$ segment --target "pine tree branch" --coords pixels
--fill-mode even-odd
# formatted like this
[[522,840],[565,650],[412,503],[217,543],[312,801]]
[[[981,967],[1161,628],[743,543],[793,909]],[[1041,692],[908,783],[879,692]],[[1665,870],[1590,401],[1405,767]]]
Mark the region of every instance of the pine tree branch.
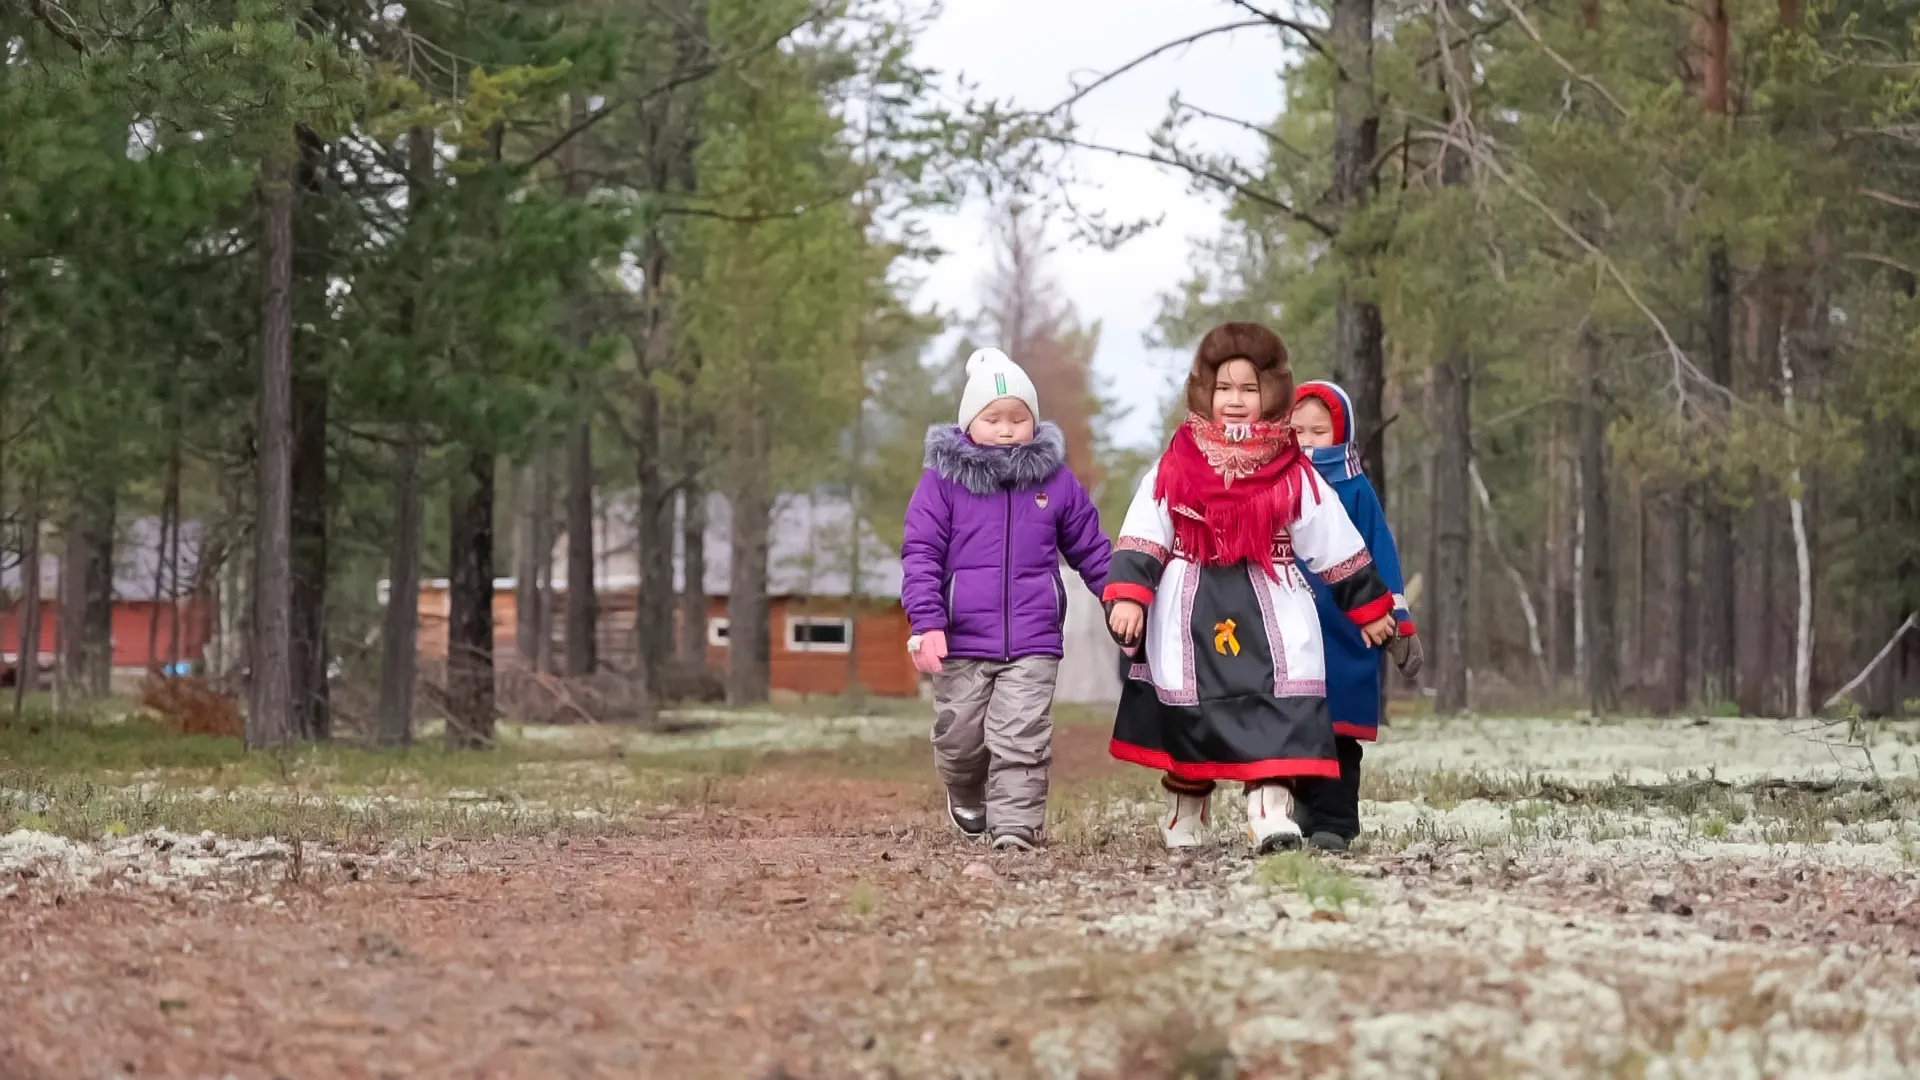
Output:
[[1204,166],[1148,152],[1086,142],[1068,136],[1040,133],[1035,138],[1068,147],[1093,151],[1181,170],[1308,226],[1330,239],[1337,235],[1337,230],[1327,223],[1270,194],[1260,191]]
[[[89,51],[78,33],[77,27],[70,15],[56,4],[49,4],[47,0],[29,0],[29,9],[34,19],[57,38],[79,54],[84,55]],[[56,10],[65,20],[66,26],[58,25],[52,16]]]
[[1576,69],[1573,64],[1549,45],[1539,31],[1513,0],[1502,0],[1503,4],[1540,48],[1569,75],[1598,93],[1610,106],[1623,116],[1628,114],[1627,108],[1596,79]]
[[1651,308],[1614,261],[1609,256],[1518,180],[1490,153],[1474,142],[1444,130],[1414,136],[1431,141],[1438,141],[1464,151],[1508,188],[1544,216],[1564,235],[1595,259],[1604,274],[1613,281],[1658,334],[1674,367],[1676,385],[1684,401],[1686,380],[1691,380],[1725,397],[1730,403],[1738,400],[1732,391],[1711,379],[1695,365],[1662,319]]
[[778,48],[780,44],[808,25],[830,14],[833,3],[820,3],[809,9],[803,17],[776,36],[748,50],[720,60],[713,60],[681,70],[632,97],[605,104],[571,125],[519,167],[524,171],[530,170],[557,154],[573,140],[621,109],[641,105],[690,84],[701,81],[726,69],[755,59]]

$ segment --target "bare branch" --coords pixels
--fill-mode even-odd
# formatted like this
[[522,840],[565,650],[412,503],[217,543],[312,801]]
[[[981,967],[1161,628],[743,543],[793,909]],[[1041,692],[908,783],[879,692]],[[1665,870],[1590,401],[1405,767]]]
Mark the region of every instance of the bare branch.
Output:
[[1890,205],[1909,210],[1920,210],[1920,202],[1903,198],[1874,189],[1863,187],[1856,189],[1856,194],[1871,199]]
[[1848,260],[1866,262],[1885,266],[1902,272],[1915,277],[1920,277],[1920,271],[1893,258],[1869,252],[1846,252],[1842,257]]
[[1069,109],[1096,90],[1132,70],[1168,52],[1179,49],[1211,36],[1263,25],[1260,20],[1244,20],[1207,29],[1162,44],[1136,57],[1121,66],[1099,76],[1047,110],[1036,115],[1041,117],[1052,116]]
[[1153,153],[1086,142],[1062,135],[1039,133],[1035,138],[1069,147],[1094,151],[1181,170],[1308,226],[1330,239],[1336,235],[1336,230],[1329,224],[1268,193],[1260,191],[1232,178],[1193,162],[1187,162]]
[[1623,116],[1629,112],[1602,84],[1592,77],[1578,70],[1566,59],[1549,45],[1538,30],[1513,0],[1502,0],[1503,4],[1530,36],[1550,58],[1572,77],[1595,91],[1616,111]]
[[1451,144],[1468,152],[1492,175],[1544,216],[1564,235],[1595,259],[1604,274],[1611,279],[1659,335],[1674,366],[1677,381],[1684,377],[1712,390],[1733,402],[1738,400],[1732,391],[1711,379],[1694,364],[1661,318],[1651,308],[1614,261],[1609,256],[1518,180],[1492,155],[1477,145],[1445,131],[1417,135],[1414,137]]
[[1177,98],[1174,103],[1175,110],[1185,110],[1203,118],[1228,124],[1258,135],[1276,147],[1302,160],[1309,160],[1311,156],[1281,138],[1270,129],[1246,120],[1212,111]]
[[1831,709],[1860,686],[1887,657],[1905,634],[1920,625],[1920,612],[1914,612],[1900,625],[1882,648],[1856,676],[1832,695],[1822,706],[1822,711]]
[[[30,0],[29,7],[34,19],[56,37],[78,53],[85,54],[88,50],[77,32],[76,25],[70,15],[56,4],[51,5],[45,0]],[[65,21],[65,25],[57,24],[52,15],[56,10]]]
[[1324,43],[1323,35],[1327,32],[1326,28],[1319,27],[1293,20],[1265,10],[1248,0],[1229,0],[1234,6],[1257,16],[1265,24],[1291,32],[1301,38],[1306,45],[1321,56],[1337,64]]

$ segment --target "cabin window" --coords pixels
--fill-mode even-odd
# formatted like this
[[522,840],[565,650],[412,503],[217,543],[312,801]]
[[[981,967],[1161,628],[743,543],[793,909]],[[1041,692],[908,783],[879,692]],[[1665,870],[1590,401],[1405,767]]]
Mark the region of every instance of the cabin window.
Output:
[[852,648],[853,625],[851,620],[840,618],[790,617],[787,621],[787,649],[794,652],[848,653]]
[[730,642],[730,623],[727,617],[710,617],[707,621],[707,641],[710,646],[719,647],[727,647]]

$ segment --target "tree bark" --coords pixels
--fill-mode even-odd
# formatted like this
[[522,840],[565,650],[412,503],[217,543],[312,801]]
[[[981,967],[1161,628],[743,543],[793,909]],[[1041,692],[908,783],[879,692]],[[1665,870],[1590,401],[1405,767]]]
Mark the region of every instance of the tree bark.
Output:
[[261,302],[256,466],[257,484],[255,527],[254,609],[249,711],[246,726],[246,744],[251,750],[284,747],[297,737],[292,699],[291,554],[291,485],[293,450],[291,326],[293,171],[292,161],[268,159],[261,164],[259,181]]
[[[1342,225],[1367,210],[1374,192],[1379,120],[1373,73],[1374,0],[1332,0],[1328,41],[1337,65],[1333,97],[1333,167],[1330,197]],[[1360,448],[1363,466],[1384,507],[1390,503],[1384,456],[1384,333],[1380,308],[1367,297],[1365,286],[1371,275],[1371,251],[1347,253],[1336,297],[1336,337],[1333,376],[1347,392],[1354,406],[1353,431]]]
[[683,512],[681,520],[682,574],[679,656],[680,662],[688,673],[697,673],[705,669],[707,644],[707,599],[704,584],[706,570],[704,544],[707,522],[707,492],[702,478],[701,441],[690,437],[687,442],[683,492]]
[[306,740],[324,740],[330,736],[330,698],[327,675],[329,661],[325,603],[329,553],[329,491],[326,454],[326,431],[329,394],[327,380],[305,364],[292,382],[294,445],[291,480],[291,569],[291,696],[296,734]]
[[14,714],[17,719],[23,712],[26,692],[38,686],[40,670],[39,662],[41,629],[41,523],[38,482],[28,485],[22,501],[22,549],[21,554],[22,614],[18,622],[19,631],[17,652],[19,657],[14,698]]
[[159,630],[163,607],[163,598],[178,590],[177,577],[169,586],[168,579],[170,542],[177,534],[177,527],[180,466],[177,431],[170,450],[162,500],[150,605],[145,663],[149,672],[164,671],[166,667],[159,659]]
[[1429,621],[1435,623],[1433,665],[1436,711],[1447,715],[1468,709],[1468,611],[1472,541],[1470,471],[1470,362],[1464,350],[1455,347],[1434,370],[1439,445],[1436,451],[1431,513],[1435,540]]
[[494,618],[493,614],[495,462],[492,452],[471,447],[464,450],[464,460],[451,485],[449,568],[449,626],[446,746],[450,750],[487,748],[493,742],[495,709]]
[[[331,724],[326,621],[326,591],[329,568],[330,493],[327,471],[327,428],[330,389],[322,355],[324,346],[317,332],[309,331],[294,335],[292,395],[293,444],[291,470],[290,553],[292,580],[290,599],[291,650],[290,681],[295,733],[301,739],[322,740],[330,736]],[[297,130],[296,203],[292,287],[297,291],[302,324],[323,325],[325,298],[333,263],[327,192],[327,144],[315,133],[304,127]]]
[[518,480],[519,521],[517,530],[515,587],[516,653],[529,671],[539,671],[546,651],[543,646],[549,625],[547,618],[548,598],[544,588],[553,545],[551,469],[548,456],[540,451],[530,463],[521,468]]
[[[1432,614],[1438,617],[1434,656],[1435,710],[1443,714],[1463,712],[1469,707],[1469,649],[1472,638],[1470,610],[1474,554],[1472,516],[1472,362],[1464,326],[1446,326],[1448,338],[1442,358],[1433,373],[1438,441],[1431,518],[1435,535]],[[1442,151],[1441,181],[1448,188],[1463,187],[1469,178],[1465,153],[1450,145]],[[1447,117],[1453,119],[1455,96],[1442,70],[1440,90],[1448,102]],[[1447,52],[1457,55],[1454,45],[1446,43]]]
[[1688,557],[1689,513],[1682,491],[1673,485],[1650,494],[1647,591],[1646,602],[1649,606],[1647,653],[1642,663],[1649,682],[1649,708],[1657,715],[1670,717],[1687,706],[1688,615],[1691,609]]
[[1607,411],[1602,338],[1590,324],[1581,333],[1582,366],[1579,437],[1582,548],[1581,552],[1583,636],[1586,648],[1586,693],[1590,710],[1599,717],[1619,710],[1618,653],[1615,632],[1615,594],[1609,478],[1606,457]]
[[[1776,646],[1778,616],[1776,565],[1780,541],[1781,502],[1777,490],[1755,470],[1748,478],[1753,490],[1736,539],[1736,669],[1735,700],[1742,714],[1749,716],[1779,715],[1784,709],[1779,680],[1782,653]],[[1748,376],[1740,390],[1744,398],[1772,403],[1779,400],[1779,357],[1782,307],[1777,276],[1768,273],[1757,286],[1750,324]]]
[[[583,393],[577,394],[582,413],[570,435],[568,446],[568,487],[566,511],[568,582],[566,616],[566,675],[577,677],[592,675],[598,670],[598,608],[594,520],[594,495],[595,479],[592,449],[592,418]],[[585,171],[585,141],[577,137],[565,152],[564,192],[570,197],[583,199],[590,189],[590,178]],[[594,335],[585,298],[574,297],[569,317],[573,347],[585,349]],[[569,123],[576,125],[584,123],[589,113],[584,95],[569,95]]]
[[771,514],[771,500],[758,485],[749,484],[732,497],[732,562],[728,608],[730,629],[727,695],[730,704],[738,706],[765,703],[770,691],[770,607],[768,595],[768,532]]
[[388,565],[389,596],[383,622],[380,696],[374,735],[375,743],[384,746],[410,746],[417,665],[418,604],[422,555],[421,440],[417,431],[407,430],[399,450],[393,493],[393,522]]

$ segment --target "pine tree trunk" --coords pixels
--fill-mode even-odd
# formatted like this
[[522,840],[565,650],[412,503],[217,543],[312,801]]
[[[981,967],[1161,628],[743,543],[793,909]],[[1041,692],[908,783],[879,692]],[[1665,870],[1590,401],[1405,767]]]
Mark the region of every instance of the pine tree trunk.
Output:
[[447,671],[448,712],[445,742],[449,750],[487,748],[493,742],[495,709],[494,618],[493,614],[495,465],[493,454],[483,449],[468,448],[451,484],[450,529],[449,637]]
[[860,617],[864,566],[862,556],[862,478],[865,448],[865,400],[856,407],[852,430],[848,484],[848,591],[846,611],[850,647],[846,657],[844,679],[844,692],[849,703],[857,705],[863,700],[864,690],[860,682],[859,657],[859,643],[854,640]]
[[[1710,481],[1702,485],[1702,546],[1699,660],[1703,701],[1712,704],[1732,698],[1735,681],[1735,597],[1733,577],[1734,546],[1731,509]],[[1706,311],[1707,376],[1721,387],[1731,389],[1733,372],[1732,279],[1728,247],[1724,238],[1715,238],[1709,250]],[[1724,0],[1704,0],[1699,31],[1707,44],[1703,75],[1703,105],[1710,124],[1723,125],[1729,109],[1730,25]],[[1711,391],[1702,401],[1710,416],[1724,420],[1728,404]]]
[[706,569],[704,544],[707,521],[707,492],[703,483],[698,449],[688,448],[681,523],[682,569],[679,658],[688,675],[703,671],[706,664],[707,636],[707,597],[704,585]]
[[288,746],[297,736],[293,714],[291,664],[291,482],[293,451],[291,325],[293,163],[269,158],[260,168],[259,195],[261,209],[258,421],[256,436],[257,481],[250,698],[245,741],[250,750]]
[[532,462],[520,470],[518,487],[519,519],[516,541],[515,605],[516,619],[516,654],[529,671],[540,671],[544,653],[543,640],[548,624],[546,616],[548,600],[543,588],[553,545],[551,468],[547,454],[537,453]]
[[639,580],[636,587],[636,616],[634,628],[635,665],[633,672],[636,699],[645,707],[652,702],[663,684],[664,660],[671,651],[671,620],[674,604],[671,562],[673,524],[668,500],[663,496],[657,397],[649,389],[640,391],[641,400],[637,405],[635,459],[635,541]]
[[41,568],[42,526],[39,501],[39,489],[37,481],[28,486],[22,501],[22,616],[19,622],[19,659],[14,698],[14,712],[17,719],[23,713],[25,694],[38,686],[40,671],[41,603]]
[[[1470,645],[1473,639],[1470,616],[1474,562],[1471,477],[1472,469],[1472,361],[1460,327],[1447,331],[1454,335],[1433,373],[1439,445],[1436,450],[1432,518],[1435,539],[1433,571],[1433,614],[1439,618],[1433,657],[1436,713],[1461,713],[1469,707]],[[1442,150],[1441,181],[1448,188],[1462,187],[1468,180],[1468,163],[1462,150],[1450,146]],[[1456,68],[1465,71],[1456,51]],[[1449,89],[1442,74],[1442,94]]]
[[1583,329],[1581,339],[1582,366],[1579,437],[1582,544],[1583,635],[1586,648],[1586,694],[1591,711],[1599,717],[1619,710],[1618,649],[1615,634],[1615,596],[1610,489],[1606,455],[1607,413],[1603,343],[1598,331],[1589,325]]
[[304,362],[292,383],[294,439],[291,486],[291,695],[296,736],[312,741],[330,737],[330,698],[327,675],[326,591],[329,550],[326,432],[328,408],[328,382]]
[[421,441],[417,431],[407,431],[399,451],[393,491],[393,521],[388,564],[389,597],[383,621],[380,695],[374,738],[379,746],[410,746],[417,665],[418,602],[422,555]]
[[592,424],[587,418],[579,420],[569,438],[567,520],[566,674],[576,677],[592,675],[598,670],[597,628],[598,616],[595,564],[594,468],[592,450]]
[[[1337,63],[1333,96],[1332,198],[1340,222],[1350,221],[1366,209],[1374,192],[1379,120],[1373,73],[1374,0],[1332,0],[1328,40]],[[1382,407],[1384,388],[1383,326],[1379,307],[1364,295],[1371,272],[1367,253],[1348,253],[1336,297],[1336,334],[1333,378],[1347,391],[1354,405],[1353,430],[1360,445],[1363,466],[1384,507],[1388,502]]]
[[[580,677],[595,674],[599,666],[597,633],[599,617],[594,536],[594,472],[591,412],[582,393],[578,402],[583,411],[568,440],[568,487],[566,505],[567,554],[566,675]],[[575,138],[565,152],[564,192],[571,198],[584,198],[590,189],[590,178],[585,171],[585,139]],[[575,297],[568,317],[571,342],[577,348],[586,348],[593,336],[592,322],[583,297]],[[579,125],[589,116],[585,97],[575,92],[568,101],[569,123]]]
[[1432,663],[1436,693],[1435,711],[1442,714],[1458,713],[1468,709],[1468,616],[1472,547],[1472,494],[1470,488],[1470,422],[1471,392],[1469,358],[1457,347],[1434,370],[1439,445],[1437,449],[1431,511],[1435,538],[1431,605],[1427,619],[1436,625]]
[[1672,485],[1653,494],[1649,517],[1647,602],[1649,606],[1647,656],[1643,663],[1650,690],[1649,706],[1656,715],[1673,716],[1687,706],[1688,614],[1691,608],[1688,559],[1689,513],[1682,492]]
[[735,486],[731,498],[731,571],[728,607],[730,643],[727,694],[729,703],[738,706],[767,702],[770,689],[770,607],[768,593],[769,532],[772,500],[767,490],[764,434],[756,428],[740,433],[744,452],[737,456]]
[[[1776,715],[1782,711],[1778,703],[1779,651],[1775,648],[1779,584],[1775,572],[1779,541],[1780,500],[1777,491],[1755,471],[1749,478],[1754,490],[1748,508],[1742,514],[1736,549],[1736,702],[1743,716]],[[1781,306],[1776,275],[1768,274],[1757,288],[1751,335],[1749,375],[1741,389],[1744,398],[1772,403],[1778,402]]]

